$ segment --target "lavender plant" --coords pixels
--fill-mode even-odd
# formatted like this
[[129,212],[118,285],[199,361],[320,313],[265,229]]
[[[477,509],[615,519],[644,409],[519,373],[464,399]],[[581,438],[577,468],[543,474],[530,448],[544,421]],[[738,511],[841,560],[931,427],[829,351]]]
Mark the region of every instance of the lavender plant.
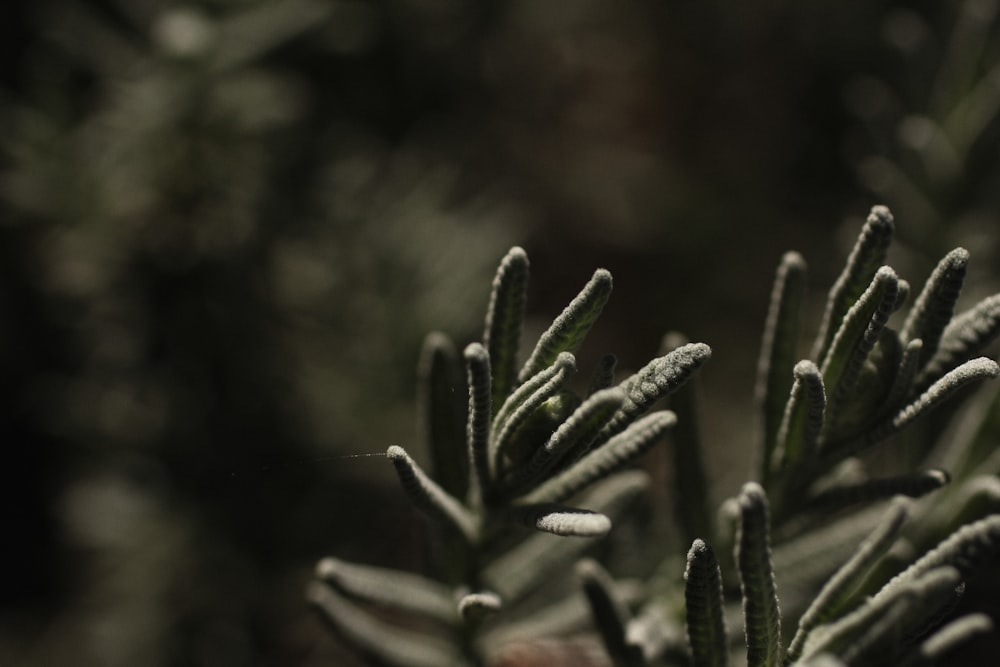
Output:
[[[482,341],[468,345],[462,356],[441,333],[428,337],[421,373],[431,456],[430,475],[400,446],[386,452],[413,503],[443,524],[444,564],[438,580],[326,558],[319,563],[308,597],[338,634],[380,665],[477,665],[498,661],[506,645],[525,638],[563,636],[586,621],[587,611],[604,651],[587,653],[594,664],[724,666],[745,658],[747,665],[935,665],[960,643],[993,627],[981,612],[949,617],[967,581],[995,562],[1000,546],[995,456],[963,469],[955,481],[943,469],[886,470],[868,456],[930,413],[954,411],[973,386],[1000,374],[996,361],[982,355],[1000,332],[1000,294],[954,315],[970,254],[960,247],[944,256],[896,330],[891,317],[907,303],[910,286],[885,264],[895,225],[888,208],[874,207],[830,296],[808,359],[798,359],[807,265],[797,253],[786,253],[778,270],[763,338],[756,392],[760,423],[760,453],[756,476],[713,513],[690,386],[685,384],[710,355],[709,346],[668,335],[664,353],[620,384],[613,379],[614,358],[605,357],[580,395],[570,388],[574,355],[611,293],[611,275],[600,269],[539,340],[525,364],[517,365],[528,272],[527,256],[517,247],[504,258],[495,278]],[[617,581],[596,558],[580,558],[646,486],[645,473],[625,468],[672,429],[679,492],[679,533],[691,545],[683,565],[682,549],[669,550],[647,582]],[[947,515],[909,534],[909,518],[933,515],[916,500],[950,484],[955,487],[934,510]],[[433,621],[427,632],[393,626],[372,611],[379,606]],[[567,589],[555,575],[575,560],[579,587]],[[462,365],[468,385],[467,403],[454,400]],[[936,456],[918,446],[917,459]],[[670,410],[652,408],[666,398]]]

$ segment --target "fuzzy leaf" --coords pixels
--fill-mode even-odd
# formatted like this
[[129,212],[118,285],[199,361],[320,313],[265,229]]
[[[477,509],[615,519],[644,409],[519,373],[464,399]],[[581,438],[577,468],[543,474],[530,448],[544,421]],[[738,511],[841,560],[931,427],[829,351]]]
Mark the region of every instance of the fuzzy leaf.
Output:
[[516,433],[541,406],[560,391],[569,377],[576,372],[575,356],[568,352],[562,352],[550,369],[552,373],[546,373],[547,380],[526,397],[509,415],[496,435],[492,444],[494,469],[499,469],[505,457],[517,461],[523,457],[510,452]]
[[671,432],[673,473],[673,480],[677,498],[684,500],[675,504],[675,514],[684,539],[692,542],[701,535],[715,535],[714,514],[710,497],[710,485],[703,457],[703,447],[701,433],[699,429],[698,388],[696,377],[669,396],[669,407],[677,416],[677,423]]
[[809,634],[814,628],[836,616],[844,610],[852,596],[879,559],[896,540],[907,517],[907,504],[895,503],[875,531],[862,542],[849,560],[828,580],[808,608],[801,616],[796,634],[789,646],[786,656],[786,662],[793,661],[798,658]]
[[892,595],[897,589],[935,569],[948,566],[956,569],[962,579],[967,579],[986,563],[994,562],[1000,550],[1000,515],[992,515],[973,523],[963,526],[893,579],[874,596],[876,600]]
[[557,375],[567,373],[569,367],[575,370],[575,359],[571,353],[565,353],[558,356],[553,364],[543,369],[517,387],[511,394],[497,412],[491,428],[490,440],[494,447],[507,423],[523,404]]
[[827,402],[825,426],[828,430],[835,425],[838,410],[848,402],[856,386],[864,363],[874,348],[892,311],[898,293],[898,278],[890,267],[881,267],[876,273],[869,287],[849,309],[835,335],[821,366],[824,384],[827,394]]
[[801,255],[795,252],[788,252],[783,256],[774,281],[758,362],[755,390],[755,401],[761,417],[764,468],[769,469],[778,440],[779,428],[783,419],[786,403],[792,384],[792,375],[799,336],[802,305],[805,294],[806,264]]
[[948,473],[942,470],[929,470],[892,477],[863,481],[858,483],[841,485],[823,491],[808,500],[808,510],[821,510],[827,513],[831,513],[853,505],[883,500],[898,495],[919,498],[945,486],[950,480]]
[[513,247],[502,260],[494,278],[486,317],[483,344],[488,352],[492,368],[491,394],[493,410],[498,410],[515,385],[517,370],[517,357],[524,320],[529,269],[528,257],[521,247]]
[[615,661],[616,667],[643,667],[646,663],[641,648],[631,643],[627,637],[627,627],[632,615],[622,600],[618,597],[613,580],[600,564],[590,559],[586,559],[577,564],[576,569],[577,576],[581,579],[584,593],[589,603],[593,621],[602,639],[609,656]]
[[899,667],[931,667],[935,665],[944,664],[943,660],[957,647],[979,636],[986,635],[993,631],[994,626],[991,618],[985,614],[979,613],[972,613],[961,617],[949,623],[922,642],[917,650]]
[[898,367],[888,392],[885,396],[883,403],[885,407],[880,413],[890,412],[901,404],[909,394],[919,371],[923,352],[923,343],[921,339],[916,338],[908,341],[902,350]]
[[898,656],[904,638],[923,626],[942,609],[952,604],[962,577],[956,569],[949,567],[940,567],[924,572],[889,590],[883,590],[856,610],[828,625],[816,629],[806,642],[804,658],[826,651],[840,656],[849,664],[892,664]]
[[768,504],[763,489],[755,481],[745,484],[738,498],[740,518],[736,547],[736,557],[743,600],[748,667],[776,667],[782,664],[781,631],[781,621],[770,549]]
[[874,427],[863,437],[861,442],[849,448],[850,454],[883,440],[899,432],[918,418],[933,410],[960,389],[980,380],[996,378],[1000,372],[1000,368],[992,359],[981,357],[966,362],[946,374],[938,380],[919,397],[888,420]]
[[688,553],[685,574],[685,601],[687,634],[690,647],[693,667],[727,667],[729,654],[723,610],[723,590],[720,570],[713,549],[701,539],[695,539]]
[[598,269],[580,292],[553,322],[547,331],[542,334],[531,355],[519,373],[519,379],[522,383],[555,362],[558,355],[562,352],[575,352],[600,314],[610,295],[612,288],[612,276],[607,270]]
[[511,517],[517,522],[540,531],[562,536],[585,537],[599,537],[607,534],[612,527],[611,520],[605,515],[587,510],[574,508],[552,503],[534,505],[518,505],[511,509]]
[[397,667],[412,667],[471,666],[470,662],[458,653],[454,645],[450,642],[387,624],[355,606],[324,584],[314,581],[309,584],[306,594],[307,600],[321,615],[335,633],[368,655],[373,657],[381,664]]
[[821,326],[811,356],[821,366],[833,341],[837,329],[850,308],[867,288],[878,268],[884,263],[894,231],[893,217],[885,206],[874,206],[870,213],[842,272],[830,292]]
[[478,531],[476,519],[460,502],[446,492],[430,478],[423,471],[401,446],[390,446],[385,454],[394,464],[398,476],[404,489],[416,506],[430,515],[443,520],[446,524],[455,529],[469,542],[474,542]]
[[354,599],[435,619],[443,623],[452,624],[457,620],[452,593],[447,586],[418,575],[390,569],[350,563],[332,558],[324,558],[316,565],[315,576],[341,593]]
[[903,343],[919,338],[923,343],[922,362],[926,362],[937,350],[942,334],[952,318],[955,306],[962,288],[968,267],[969,253],[963,248],[957,248],[946,255],[939,263],[928,280],[910,312],[900,333]]
[[[584,550],[593,544],[594,538],[567,539],[544,533],[539,533],[524,540],[484,568],[482,574],[482,581],[495,591],[509,604],[521,598],[546,579],[565,566],[566,562],[575,558]],[[614,521],[640,492],[648,486],[648,477],[640,471],[629,471],[609,478],[595,485],[574,503],[606,515]]]
[[494,592],[484,591],[463,595],[459,600],[457,606],[457,613],[468,623],[478,623],[486,618],[499,612],[502,607],[502,599]]
[[440,333],[432,333],[425,338],[418,369],[420,393],[421,416],[432,461],[432,474],[445,491],[458,498],[464,497],[468,489],[468,460],[465,427],[466,406],[461,398],[464,394],[464,382],[462,378],[462,368],[457,351],[448,337]]
[[671,411],[658,411],[646,416],[633,424],[600,447],[594,450],[523,497],[522,502],[528,504],[550,502],[559,502],[599,480],[608,477],[633,461],[658,442],[665,432],[675,424],[677,418]]
[[494,472],[491,467],[489,435],[491,410],[490,403],[490,360],[486,349],[480,343],[472,343],[465,348],[464,355],[466,365],[469,400],[467,416],[467,441],[469,466],[475,475],[470,481],[469,487],[473,494],[473,504],[478,504],[481,494],[489,488],[494,478]]
[[711,355],[711,348],[702,342],[684,345],[651,361],[642,369],[619,385],[626,392],[626,402],[616,413],[609,424],[603,429],[598,439],[602,441],[622,431],[639,416],[648,411],[656,401],[667,396],[685,383],[692,375]]
[[822,374],[812,361],[803,360],[794,365],[794,382],[792,386],[785,415],[777,435],[778,449],[776,453],[780,458],[780,466],[784,469],[792,469],[801,462],[811,460],[818,447],[819,438],[823,428],[826,408],[826,395]]
[[537,483],[564,461],[579,458],[589,450],[597,435],[614,413],[618,410],[625,400],[624,393],[620,388],[615,387],[598,391],[590,396],[565,420],[559,426],[542,448],[538,449],[527,464],[514,470],[510,485],[516,490],[521,490]]
[[929,385],[962,362],[981,352],[1000,335],[1000,294],[996,294],[981,301],[970,309],[955,317],[945,329],[935,354],[930,359],[916,381],[916,386],[920,389]]

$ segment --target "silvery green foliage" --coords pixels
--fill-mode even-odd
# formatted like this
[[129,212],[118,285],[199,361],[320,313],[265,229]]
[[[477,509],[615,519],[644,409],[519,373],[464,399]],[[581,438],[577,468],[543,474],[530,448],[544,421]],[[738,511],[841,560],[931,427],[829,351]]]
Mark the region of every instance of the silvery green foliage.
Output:
[[[609,298],[612,285],[611,274],[601,268],[541,336],[523,365],[518,364],[528,279],[528,256],[517,246],[504,257],[494,278],[482,341],[467,345],[461,355],[443,333],[428,336],[420,366],[423,412],[433,467],[428,472],[402,446],[390,446],[386,453],[412,503],[441,525],[445,562],[439,579],[328,559],[320,562],[307,596],[335,632],[379,665],[480,665],[503,644],[547,631],[562,632],[583,626],[587,618],[587,599],[601,615],[603,629],[618,619],[617,629],[604,634],[633,665],[643,659],[623,636],[633,593],[613,582],[597,562],[587,561],[578,568],[584,595],[575,592],[532,610],[530,616],[518,613],[517,605],[562,572],[611,528],[614,520],[647,484],[645,473],[625,468],[667,434],[677,421],[673,411],[652,409],[659,400],[678,390],[712,353],[706,344],[684,344],[657,358],[619,384],[614,381],[614,357],[604,356],[582,396],[572,388],[577,368],[575,354]],[[439,629],[427,634],[389,624],[371,608],[387,609],[417,617]],[[464,403],[455,399],[462,374],[467,388]]]
[[[934,468],[870,477],[862,455],[896,437],[929,413],[954,409],[967,388],[998,375],[997,362],[981,355],[1000,332],[996,295],[954,315],[970,255],[958,248],[943,258],[916,297],[897,332],[892,317],[907,303],[910,286],[885,264],[895,225],[888,208],[874,207],[829,298],[809,358],[799,358],[807,263],[797,252],[784,255],[778,270],[764,334],[755,395],[761,421],[760,483],[748,482],[737,497],[722,504],[716,530],[702,520],[703,534],[694,537],[682,583],[673,557],[665,558],[647,597],[624,625],[594,604],[594,615],[612,655],[643,655],[645,665],[687,664],[711,666],[745,662],[752,666],[807,665],[938,665],[956,645],[992,629],[988,618],[975,613],[943,624],[968,581],[1000,555],[1000,504],[994,476],[1000,469],[1000,457],[990,457],[957,482],[958,492],[938,491],[952,482],[948,471]],[[947,514],[922,532],[907,533],[907,519],[917,514],[916,499],[936,491],[939,497],[938,512]],[[683,514],[701,514],[704,501],[692,496],[693,506],[682,508],[682,533],[689,533]],[[687,632],[686,652],[659,638],[676,636],[680,626]],[[677,449],[697,447],[697,433],[673,442]],[[709,537],[733,558],[716,559]],[[666,627],[656,634],[648,631],[650,617]],[[617,638],[622,635],[632,642],[627,654]]]
[[[1000,455],[962,453],[974,439],[965,425],[937,460],[963,463],[954,480],[944,464],[872,474],[864,455],[901,437],[927,414],[954,411],[973,386],[1000,373],[996,362],[983,355],[1000,333],[1000,294],[955,314],[970,253],[957,248],[942,259],[903,315],[911,287],[885,263],[895,224],[888,209],[874,206],[829,298],[808,359],[799,356],[807,263],[798,253],[786,253],[779,267],[764,333],[755,394],[760,417],[758,480],[749,482],[713,516],[697,421],[696,382],[690,376],[710,354],[707,345],[687,343],[678,333],[665,336],[662,355],[619,384],[614,381],[614,357],[603,358],[581,397],[568,387],[576,368],[575,351],[608,298],[611,276],[600,270],[540,339],[523,367],[516,364],[527,281],[527,257],[517,247],[503,260],[494,282],[483,342],[469,344],[461,356],[442,335],[430,336],[421,371],[435,474],[429,474],[399,445],[387,452],[411,501],[444,526],[449,583],[327,559],[321,562],[309,596],[338,632],[383,665],[478,665],[510,642],[546,640],[580,630],[589,618],[608,665],[726,667],[936,665],[968,639],[992,630],[991,620],[978,612],[954,618],[956,602],[978,572],[994,564],[1000,551]],[[577,563],[578,592],[553,595],[523,615],[511,611],[612,528],[613,520],[647,484],[644,472],[621,470],[669,431],[673,446],[679,533],[691,549],[667,554],[644,585],[616,579],[593,557]],[[358,603],[418,615],[443,629],[433,637],[389,626]],[[462,359],[468,388],[467,401],[459,405],[451,391]],[[973,402],[972,420],[981,423],[993,403]],[[933,493],[938,502],[929,510],[917,500]],[[652,411],[653,404],[667,396],[670,410]],[[516,532],[518,524],[537,531],[526,538]]]

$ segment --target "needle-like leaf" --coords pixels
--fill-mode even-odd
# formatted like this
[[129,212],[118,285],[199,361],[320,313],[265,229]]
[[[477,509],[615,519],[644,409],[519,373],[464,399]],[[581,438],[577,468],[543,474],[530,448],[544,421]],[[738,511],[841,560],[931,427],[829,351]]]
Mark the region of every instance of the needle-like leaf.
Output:
[[[592,538],[568,539],[545,533],[538,533],[524,540],[489,564],[482,570],[482,581],[495,591],[509,604],[523,597],[548,577],[552,576],[594,542]],[[605,515],[614,521],[641,491],[648,487],[648,477],[640,471],[629,471],[611,477],[596,484],[573,503]]]
[[467,442],[465,430],[466,408],[462,366],[456,349],[448,337],[440,333],[432,333],[425,338],[418,369],[420,413],[428,449],[431,453],[431,470],[434,477],[447,492],[457,498],[465,497],[468,489],[468,465]]
[[894,578],[879,591],[875,598],[877,600],[892,595],[897,589],[937,568],[948,566],[956,569],[962,579],[966,579],[975,573],[981,566],[994,560],[1000,551],[1000,515],[995,514],[962,527]]
[[873,533],[861,543],[853,555],[827,582],[801,617],[797,631],[786,653],[786,663],[797,659],[810,632],[816,627],[843,612],[857,588],[872,569],[877,561],[890,547],[896,540],[907,517],[907,505],[903,503],[895,503]]
[[506,418],[502,426],[491,444],[493,469],[498,470],[505,457],[518,461],[524,456],[509,452],[516,440],[515,436],[520,428],[526,423],[531,415],[562,389],[566,382],[576,371],[575,357],[570,352],[562,352],[550,368],[546,370],[546,381],[540,385],[517,406]]
[[562,352],[575,352],[600,314],[610,295],[612,288],[612,278],[610,272],[599,268],[580,292],[553,322],[547,331],[542,334],[531,355],[519,373],[519,379],[522,383],[555,362],[557,356]]
[[469,483],[472,503],[477,505],[481,499],[481,495],[488,491],[494,479],[494,471],[491,466],[490,447],[490,419],[491,413],[490,360],[486,349],[480,343],[472,343],[465,348],[464,355],[466,366],[469,397],[467,420],[467,439],[469,467],[474,474]]
[[874,348],[891,313],[897,297],[899,279],[890,267],[880,267],[868,288],[848,310],[830,345],[821,367],[827,395],[827,402],[825,426],[829,429],[835,425],[839,408],[847,403],[856,386],[863,364]]
[[334,632],[381,664],[397,667],[440,667],[444,665],[459,667],[471,667],[471,663],[459,653],[455,646],[450,642],[388,624],[359,608],[322,583],[315,581],[309,584],[306,593],[307,600],[318,611]]
[[778,440],[778,435],[792,383],[792,372],[797,356],[796,352],[799,338],[802,303],[805,295],[806,264],[801,255],[790,251],[783,256],[775,278],[759,356],[755,389],[755,401],[761,417],[762,435],[762,459],[765,470],[769,469]]
[[615,661],[616,667],[641,667],[646,664],[641,647],[629,642],[627,628],[632,615],[623,601],[619,598],[612,578],[596,560],[586,559],[576,565],[576,572],[582,583],[584,593],[589,603],[593,621],[602,639],[609,656]]
[[605,535],[611,530],[612,522],[606,515],[597,512],[569,507],[553,503],[534,505],[518,505],[511,509],[511,517],[517,522],[540,531],[562,536],[583,537],[597,537]]
[[927,363],[916,380],[915,386],[920,390],[925,388],[962,362],[981,352],[1000,335],[1000,293],[981,301],[970,309],[956,316],[944,330],[936,352]]
[[842,273],[831,289],[820,329],[810,357],[821,366],[841,322],[850,308],[867,288],[878,267],[884,264],[894,231],[893,217],[885,206],[873,206]]
[[827,513],[832,513],[850,506],[882,500],[898,495],[919,498],[945,486],[950,480],[949,475],[944,470],[929,470],[890,477],[863,481],[858,483],[841,485],[826,490],[808,499],[806,509],[811,510],[821,510]]
[[779,466],[783,469],[792,469],[801,462],[810,460],[816,451],[825,420],[826,402],[826,394],[822,374],[812,361],[803,360],[794,365],[794,382],[792,386],[784,418],[778,432],[777,440],[778,448],[775,453],[779,458]]
[[517,378],[517,357],[524,320],[529,269],[528,257],[521,247],[513,247],[501,261],[493,282],[485,323],[483,342],[491,361],[492,373],[491,392],[493,411],[498,410],[515,385]]
[[600,447],[594,450],[562,472],[551,478],[522,498],[521,502],[528,504],[561,501],[601,479],[611,475],[630,463],[659,441],[665,432],[675,424],[677,418],[671,411],[658,411],[644,417]]
[[703,343],[692,343],[680,347],[649,362],[646,366],[619,385],[626,392],[626,402],[617,412],[598,437],[599,441],[606,439],[622,431],[638,417],[648,411],[656,401],[667,396],[685,383],[693,374],[711,355],[711,348]]
[[751,482],[744,485],[738,498],[740,518],[735,555],[739,573],[744,612],[748,667],[778,667],[782,662],[781,633],[781,621],[770,549],[770,524],[767,500],[763,490],[757,483]]
[[418,575],[390,569],[351,563],[332,558],[325,558],[316,565],[315,577],[348,597],[380,606],[418,614],[448,624],[453,624],[457,619],[452,592],[447,586]]
[[445,523],[455,529],[470,543],[475,541],[478,531],[476,519],[459,501],[445,491],[430,478],[423,471],[401,446],[390,446],[385,454],[393,463],[403,488],[417,507],[434,517],[442,519]]
[[900,333],[901,339],[905,343],[918,338],[923,341],[922,361],[925,362],[932,357],[937,350],[942,334],[952,318],[955,306],[965,279],[970,254],[963,248],[957,248],[946,255],[939,263],[928,280],[910,312]]
[[720,569],[714,552],[708,544],[700,539],[695,539],[688,553],[685,574],[685,592],[686,626],[693,667],[727,667],[729,654],[723,609],[723,590]]
[[620,388],[614,387],[596,392],[590,396],[563,422],[559,426],[542,448],[536,451],[527,464],[515,469],[509,482],[510,487],[516,491],[525,489],[536,484],[564,461],[578,458],[589,450],[598,433],[625,401],[624,393]]

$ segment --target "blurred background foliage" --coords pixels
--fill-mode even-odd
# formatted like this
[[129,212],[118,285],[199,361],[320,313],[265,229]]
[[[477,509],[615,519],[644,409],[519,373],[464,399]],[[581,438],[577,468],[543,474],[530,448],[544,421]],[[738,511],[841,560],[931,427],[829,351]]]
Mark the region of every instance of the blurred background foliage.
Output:
[[0,584],[0,663],[15,665],[300,665],[351,664],[302,604],[302,587],[316,558],[326,554],[419,570],[421,526],[380,459],[337,457],[416,445],[413,374],[423,334],[441,328],[461,342],[477,336],[495,263],[514,242],[526,246],[533,261],[529,311],[539,318],[552,317],[598,265],[615,274],[616,292],[585,354],[615,351],[628,369],[649,359],[666,329],[679,329],[716,350],[703,378],[709,443],[746,466],[713,461],[722,493],[736,490],[754,463],[746,437],[756,351],[774,267],[784,249],[797,248],[810,260],[812,290],[825,291],[871,203],[887,203],[896,213],[902,245],[892,263],[910,282],[921,283],[941,254],[962,243],[973,252],[968,301],[999,290],[1000,36],[995,0],[902,3],[768,2],[357,0],[41,0],[4,4],[0,17],[4,54],[0,99],[0,412],[4,538]]

